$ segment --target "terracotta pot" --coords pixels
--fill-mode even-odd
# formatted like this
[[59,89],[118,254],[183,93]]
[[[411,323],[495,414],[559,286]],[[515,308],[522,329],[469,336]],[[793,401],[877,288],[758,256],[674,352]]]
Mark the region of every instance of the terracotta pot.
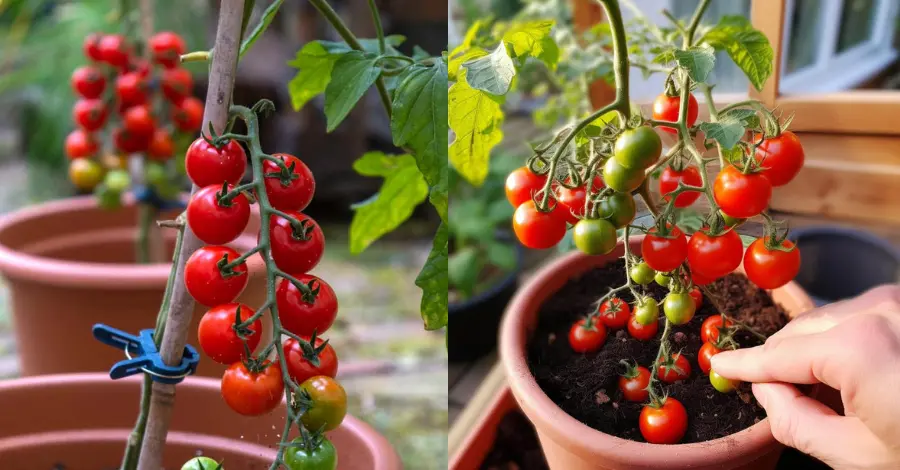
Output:
[[[107,211],[98,207],[93,197],[87,196],[61,200],[33,206],[5,215],[0,220],[0,270],[10,289],[14,328],[20,363],[20,373],[24,376],[78,372],[108,371],[115,362],[124,359],[124,353],[92,339],[91,328],[97,322],[134,334],[142,329],[153,328],[169,274],[171,262],[135,265],[134,244],[137,232],[137,207],[131,203],[119,210]],[[247,287],[238,300],[253,308],[265,302],[265,275],[263,263],[258,255],[247,260],[250,277]],[[245,234],[230,245],[239,251],[245,251],[255,246],[259,220],[253,216]],[[220,377],[225,368],[211,361],[201,361],[197,374]],[[196,305],[188,342],[198,348],[197,325],[206,308]],[[163,229],[169,257],[174,249],[175,230]],[[175,214],[163,214],[160,218],[175,218]]]
[[504,416],[509,412],[518,408],[517,404],[510,391],[508,386],[504,386],[487,406],[480,418],[472,427],[464,440],[459,444],[459,450],[451,457],[448,469],[453,470],[467,470],[480,469],[485,459],[495,443],[497,436],[497,429]]
[[[719,470],[732,469],[762,470],[774,468],[783,447],[773,438],[767,419],[725,438],[699,443],[672,445],[658,445],[636,442],[602,433],[578,421],[559,408],[541,389],[533,377],[527,364],[526,347],[537,323],[539,309],[543,302],[562,287],[569,279],[621,257],[625,253],[622,241],[609,255],[592,257],[576,252],[557,259],[541,269],[522,287],[507,309],[500,331],[500,353],[511,389],[518,403],[535,427],[548,462],[552,469],[578,470],[665,469]],[[815,307],[799,285],[790,283],[770,293],[792,316]],[[631,237],[632,252],[640,254],[640,237]]]
[[[137,416],[141,379],[135,378],[113,381],[101,373],[34,377],[0,382],[0,403],[6,412],[0,414],[0,461],[4,470],[50,469],[62,463],[66,470],[94,470],[118,468],[128,436]],[[177,469],[188,459],[201,453],[224,463],[227,469],[242,470],[268,469],[274,459],[285,417],[285,406],[262,417],[245,417],[232,412],[220,397],[219,382],[213,379],[192,377],[177,386],[177,395],[164,460],[167,469]],[[402,466],[396,453],[385,439],[366,424],[348,415],[341,426],[327,435],[338,449],[339,470],[400,470]]]

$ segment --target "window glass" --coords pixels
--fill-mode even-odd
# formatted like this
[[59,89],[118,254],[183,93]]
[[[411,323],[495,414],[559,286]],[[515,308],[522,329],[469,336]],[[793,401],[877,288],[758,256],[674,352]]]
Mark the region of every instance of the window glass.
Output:
[[786,32],[789,36],[785,72],[789,73],[811,65],[815,62],[820,39],[820,33],[822,28],[821,13],[821,0],[795,0]]
[[865,42],[870,39],[873,29],[874,19],[877,3],[875,0],[844,0],[840,21],[840,27],[837,45],[837,52],[841,52]]

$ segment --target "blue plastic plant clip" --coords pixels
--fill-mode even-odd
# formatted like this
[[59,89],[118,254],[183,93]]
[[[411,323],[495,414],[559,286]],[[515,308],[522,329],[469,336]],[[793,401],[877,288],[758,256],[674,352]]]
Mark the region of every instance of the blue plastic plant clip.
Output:
[[194,347],[186,344],[181,363],[176,367],[167,366],[160,356],[153,339],[153,329],[145,329],[135,336],[103,324],[95,324],[92,330],[94,337],[102,343],[124,350],[128,359],[117,362],[110,370],[110,378],[118,379],[144,372],[150,374],[152,379],[157,382],[169,384],[178,384],[187,376],[195,373],[199,360],[199,354]]

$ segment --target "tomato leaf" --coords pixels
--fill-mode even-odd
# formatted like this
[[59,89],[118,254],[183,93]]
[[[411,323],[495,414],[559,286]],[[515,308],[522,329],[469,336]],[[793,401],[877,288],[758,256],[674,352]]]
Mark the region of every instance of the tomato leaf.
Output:
[[674,50],[671,54],[679,66],[685,69],[692,80],[699,82],[705,82],[709,74],[713,70],[715,63],[715,57],[713,48],[707,45],[704,45],[696,47],[692,47],[687,50]]
[[428,186],[418,169],[414,157],[407,155],[394,156],[375,151],[364,154],[354,163],[353,168],[363,176],[383,177],[384,181],[378,193],[366,200],[353,206],[354,214],[350,228],[349,243],[351,253],[357,254],[363,251],[372,243],[385,234],[393,230],[409,218],[416,206],[423,202],[428,193]]
[[504,95],[508,92],[516,72],[515,67],[504,43],[500,43],[490,54],[462,63],[461,67],[466,70],[465,81],[473,88],[494,95]]
[[415,282],[423,291],[420,307],[426,330],[437,330],[447,325],[448,315],[448,247],[449,232],[446,224],[442,222],[434,237],[432,249],[425,264],[417,277]]
[[399,77],[400,83],[394,93],[391,126],[394,144],[398,146],[408,146],[413,151],[418,168],[431,188],[432,194],[431,201],[443,219],[447,220],[448,201],[447,194],[448,162],[448,128],[447,113],[448,99],[447,95],[448,83],[446,63],[439,59],[433,67],[415,65],[407,68]]
[[378,55],[366,52],[353,51],[342,54],[333,67],[330,80],[325,91],[325,112],[327,120],[327,132],[333,131],[346,117],[359,100],[380,75],[381,70],[377,65]]
[[474,186],[480,186],[487,175],[490,150],[502,140],[503,134],[501,128],[504,116],[501,110],[502,97],[496,97],[482,91],[472,88],[463,80],[451,86],[448,93],[449,105],[449,125],[455,134],[455,138],[449,149],[449,161],[463,177]]
[[774,53],[767,37],[761,32],[752,27],[748,19],[741,16],[727,15],[721,19],[717,25],[707,32],[701,41],[706,42],[717,50],[724,50],[744,73],[757,90],[762,90],[764,84],[773,72]]
[[288,88],[294,109],[299,110],[311,99],[324,92],[331,79],[331,73],[335,62],[339,59],[340,55],[329,53],[320,41],[313,41],[308,43],[298,52],[296,58],[288,64],[300,70],[288,84]]
[[504,33],[502,39],[513,47],[516,57],[524,57],[529,56],[542,61],[551,69],[555,69],[559,59],[560,53],[558,46],[550,34],[555,22],[551,20],[539,20],[516,24]]
[[759,126],[759,117],[755,110],[744,108],[735,108],[728,111],[721,116],[721,118],[727,117],[735,119],[742,122],[746,128],[754,128]]
[[458,53],[450,55],[448,70],[448,78],[452,81],[457,81],[459,78],[459,70],[463,63],[486,56],[489,54],[486,50],[477,47],[465,51],[461,51]]
[[489,261],[493,264],[507,272],[515,269],[517,265],[518,261],[516,249],[511,245],[497,241],[494,241],[488,245],[487,252]]
[[744,248],[748,248],[757,238],[752,236],[743,234],[739,234],[740,237]]
[[707,122],[701,123],[700,128],[705,134],[707,138],[716,140],[724,150],[731,150],[742,138],[746,129],[743,122],[737,119],[733,116],[725,116],[716,122]]
[[685,208],[681,209],[676,209],[676,225],[684,231],[684,233],[689,234],[694,233],[702,227],[704,223],[704,216],[697,211],[689,208]]
[[473,247],[464,247],[454,253],[449,255],[447,264],[449,285],[457,289],[466,297],[470,297],[473,293],[483,266],[484,260],[479,254],[478,250]]

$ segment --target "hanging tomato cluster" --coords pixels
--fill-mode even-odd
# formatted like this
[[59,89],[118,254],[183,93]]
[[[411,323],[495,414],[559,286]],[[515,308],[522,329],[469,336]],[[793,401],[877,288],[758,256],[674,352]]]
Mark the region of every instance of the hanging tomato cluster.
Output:
[[143,46],[148,49],[149,61],[136,54],[134,45],[120,34],[91,34],[84,39],[83,52],[90,63],[76,69],[71,76],[71,86],[79,98],[73,106],[73,117],[76,127],[65,139],[65,152],[70,160],[69,178],[80,191],[94,191],[103,207],[118,207],[121,195],[131,184],[127,161],[129,155],[140,154],[144,157],[144,182],[160,199],[175,200],[181,190],[178,183],[182,175],[182,162],[175,158],[177,141],[181,135],[191,136],[200,129],[204,103],[191,95],[193,80],[190,72],[180,66],[180,57],[185,51],[185,43],[179,35],[171,32],[158,32]]

